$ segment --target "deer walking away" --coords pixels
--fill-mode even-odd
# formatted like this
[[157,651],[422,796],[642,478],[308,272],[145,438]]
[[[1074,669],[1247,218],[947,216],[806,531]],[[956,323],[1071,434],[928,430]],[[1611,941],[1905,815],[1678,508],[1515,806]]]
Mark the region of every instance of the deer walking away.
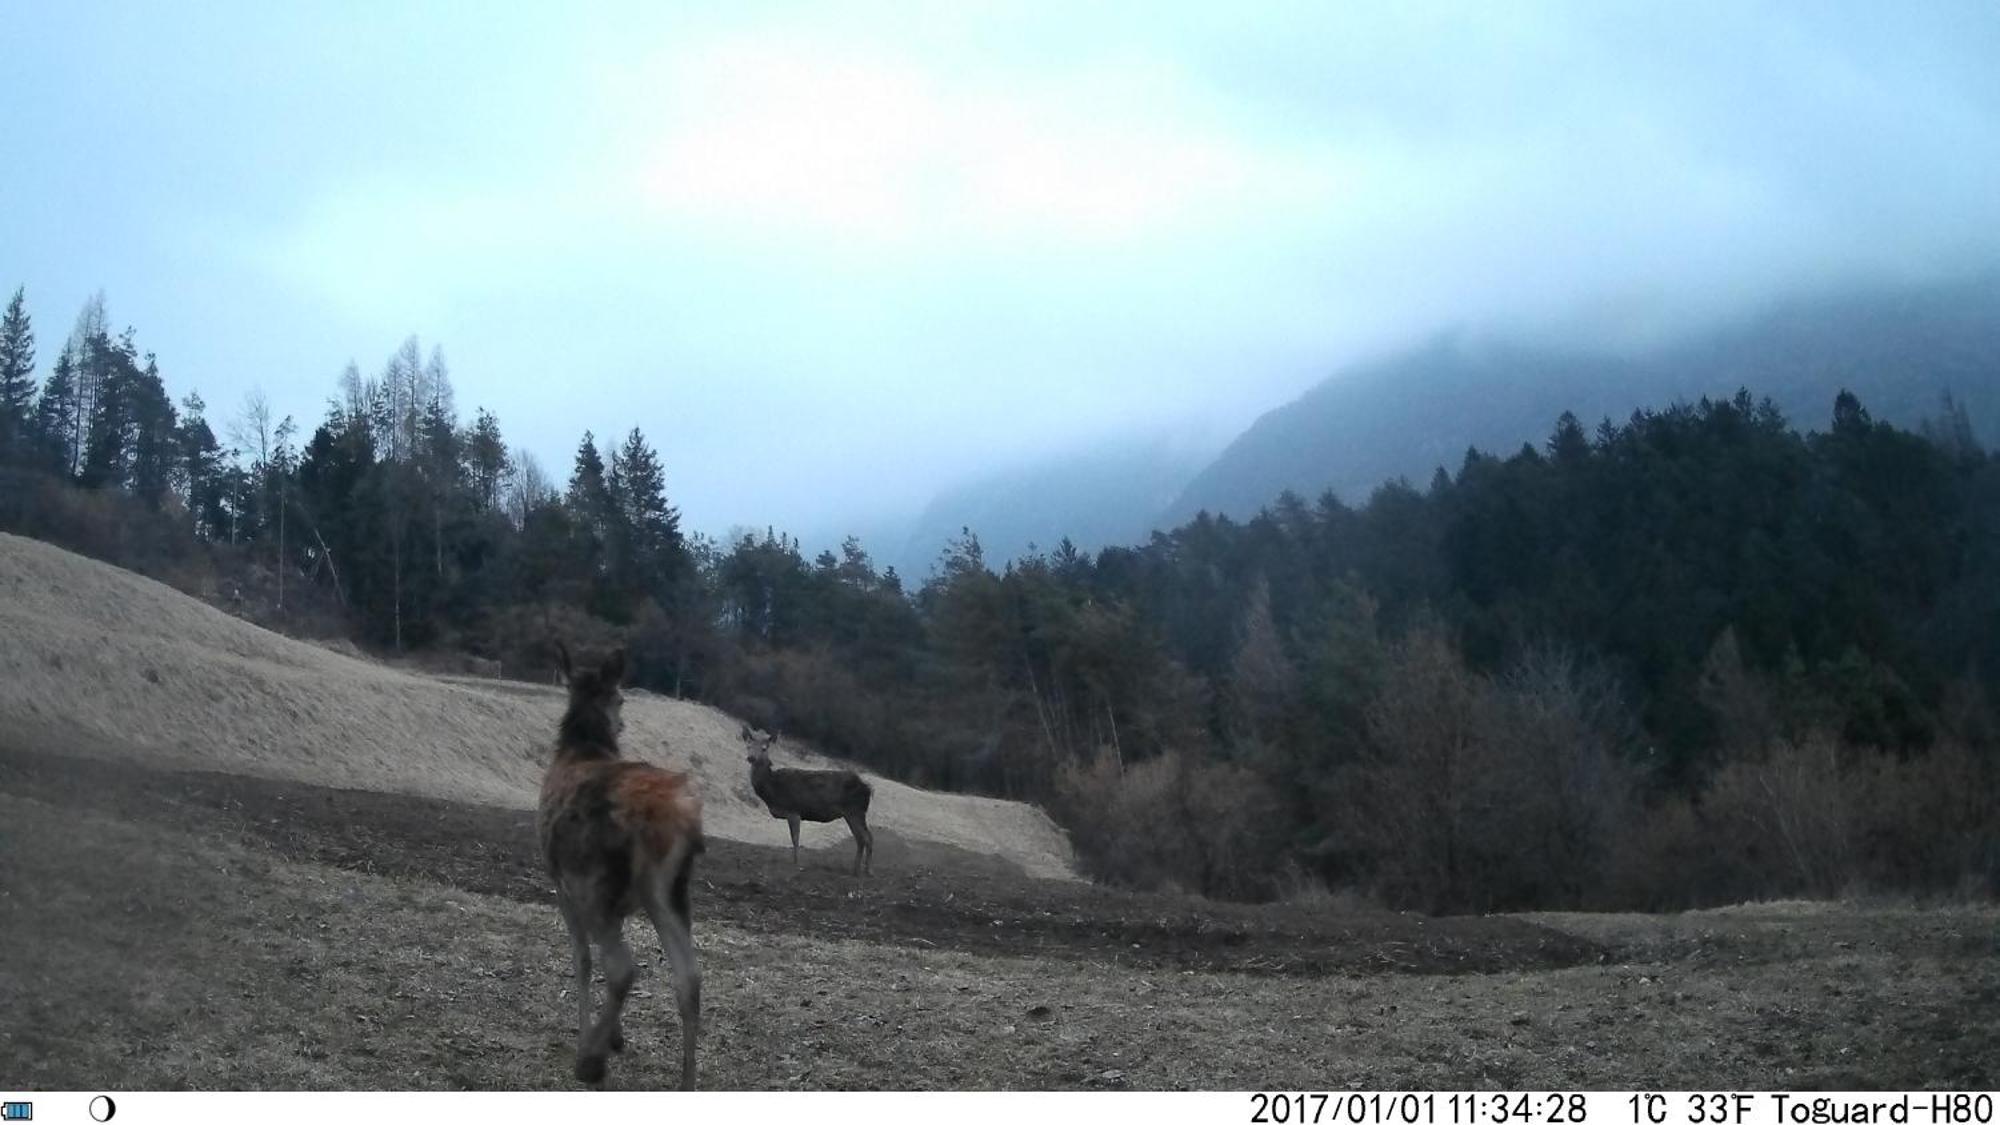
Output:
[[[621,648],[596,667],[573,667],[567,647],[558,644],[560,666],[570,692],[553,759],[542,784],[537,820],[538,834],[572,944],[578,1012],[577,1078],[593,1084],[605,1077],[609,1053],[625,1049],[620,1017],[636,976],[636,962],[624,936],[625,919],[642,910],[657,932],[671,969],[682,1028],[682,1089],[694,1088],[700,1016],[700,972],[692,939],[689,887],[695,857],[703,850],[700,801],[686,776],[643,762],[623,760],[617,740],[623,728],[621,684],[627,665]],[[603,1012],[592,1022],[591,979],[593,943],[603,959],[608,993]]]
[[753,791],[766,805],[772,817],[788,821],[795,869],[798,865],[799,832],[801,820],[825,823],[844,818],[854,837],[856,845],[854,875],[872,872],[873,836],[865,821],[873,789],[852,770],[812,770],[772,767],[767,750],[777,741],[777,735],[754,732],[746,725],[741,728],[741,739],[750,747],[749,760]]

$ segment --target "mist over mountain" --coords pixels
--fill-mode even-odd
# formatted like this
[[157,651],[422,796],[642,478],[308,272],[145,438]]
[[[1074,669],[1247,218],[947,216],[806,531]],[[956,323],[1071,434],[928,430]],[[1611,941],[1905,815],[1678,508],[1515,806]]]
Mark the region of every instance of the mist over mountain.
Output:
[[1540,448],[1562,411],[1572,411],[1591,430],[1605,417],[1621,421],[1635,409],[1733,394],[1739,387],[1773,400],[1795,427],[1824,430],[1837,391],[1850,388],[1876,417],[1909,427],[1937,414],[1946,391],[1962,404],[1982,442],[2000,436],[2000,271],[1948,283],[1875,287],[1789,300],[1645,352],[1620,352],[1605,345],[1573,346],[1551,341],[1447,332],[1420,346],[1339,372],[1295,400],[1262,416],[1193,479],[1158,515],[1156,527],[1176,527],[1202,510],[1247,518],[1288,488],[1309,498],[1329,489],[1353,503],[1379,485],[1401,475],[1421,485],[1440,466],[1455,472],[1469,446],[1504,455],[1529,442]]
[[911,586],[928,577],[945,546],[969,528],[979,539],[987,561],[996,567],[1033,549],[1051,550],[1066,536],[1082,551],[1144,541],[1156,514],[1180,494],[1190,480],[1213,457],[1215,450],[1164,437],[1122,441],[1038,461],[1029,465],[984,476],[940,492],[917,517],[900,549],[890,559]]

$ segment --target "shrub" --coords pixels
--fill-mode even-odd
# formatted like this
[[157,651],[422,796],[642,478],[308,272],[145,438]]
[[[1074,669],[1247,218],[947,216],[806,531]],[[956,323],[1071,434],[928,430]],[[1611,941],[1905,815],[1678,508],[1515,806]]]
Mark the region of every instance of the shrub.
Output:
[[1137,888],[1193,891],[1211,897],[1266,900],[1285,888],[1288,869],[1283,860],[1285,827],[1278,798],[1255,773],[1231,763],[1203,763],[1182,752],[1174,751],[1121,769],[1109,754],[1089,762],[1066,764],[1058,773],[1053,814],[1066,827],[1086,869],[1097,879]]
[[1581,904],[1600,882],[1609,839],[1623,821],[1632,785],[1620,753],[1632,727],[1611,677],[1553,649],[1530,654],[1497,681],[1469,671],[1442,633],[1423,628],[1393,645],[1367,716],[1369,745],[1365,761],[1346,769],[1331,789],[1340,848],[1357,856],[1363,884],[1387,902],[1438,911]]
[[1962,743],[1944,742],[1921,754],[1901,756],[1845,747],[1828,734],[1775,742],[1765,753],[1723,766],[1698,802],[1673,797],[1648,810],[1615,840],[1602,903],[1619,908],[1674,909],[1772,897],[1836,895],[1859,892],[1957,896],[2000,895],[2000,824],[1992,812],[2000,803],[1993,768]]

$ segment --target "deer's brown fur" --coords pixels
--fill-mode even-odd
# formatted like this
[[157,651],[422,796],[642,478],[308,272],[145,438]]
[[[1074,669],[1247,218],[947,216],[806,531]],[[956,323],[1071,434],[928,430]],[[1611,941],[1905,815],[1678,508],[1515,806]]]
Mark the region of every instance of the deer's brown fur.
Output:
[[777,735],[754,732],[745,724],[740,737],[750,749],[747,759],[751,767],[752,788],[773,817],[788,821],[795,869],[798,865],[799,832],[801,820],[823,823],[844,818],[856,842],[854,874],[860,875],[872,870],[873,836],[865,821],[873,789],[852,770],[810,770],[772,767],[767,751],[777,740]]
[[[537,818],[539,838],[572,943],[578,1003],[577,1077],[593,1083],[603,1079],[609,1052],[624,1049],[620,1017],[637,968],[623,935],[625,918],[642,910],[655,928],[671,965],[682,1025],[682,1086],[693,1088],[699,1031],[700,975],[692,940],[689,886],[694,858],[702,851],[701,804],[687,776],[621,757],[623,649],[616,651],[599,667],[576,669],[566,648],[559,646],[561,670],[569,685],[569,703],[560,724],[554,758],[543,780]],[[594,942],[604,959],[609,1002],[596,1022],[591,1021],[591,947]]]

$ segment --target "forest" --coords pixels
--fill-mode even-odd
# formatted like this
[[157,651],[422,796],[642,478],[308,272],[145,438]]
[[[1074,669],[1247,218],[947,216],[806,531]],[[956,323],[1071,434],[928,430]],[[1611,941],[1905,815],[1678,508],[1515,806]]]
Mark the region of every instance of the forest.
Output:
[[809,558],[781,528],[720,543],[682,530],[664,458],[639,428],[604,441],[586,432],[560,475],[508,444],[492,412],[462,416],[443,352],[410,338],[371,375],[349,363],[316,421],[277,417],[259,394],[220,418],[192,391],[175,400],[154,358],[93,299],[58,346],[39,338],[21,289],[0,318],[0,526],[141,571],[282,632],[348,639],[379,659],[477,659],[512,677],[547,679],[553,643],[629,646],[638,687],[714,705],[911,783],[1039,802],[1067,829],[1088,872],[1110,882],[1240,899],[1353,895],[1392,906],[1444,913],[1537,908],[1674,908],[1778,895],[2000,895],[2000,465],[1949,397],[1914,432],[1879,421],[1844,391],[1822,419],[1791,419],[1749,390],[1595,422],[1562,414],[1541,446],[1466,453],[1423,484],[1386,480],[1360,505],[1283,493],[1247,521],[1202,514],[1143,543],[1083,553],[1067,542],[992,566],[968,528],[923,577],[878,567],[857,539]]

